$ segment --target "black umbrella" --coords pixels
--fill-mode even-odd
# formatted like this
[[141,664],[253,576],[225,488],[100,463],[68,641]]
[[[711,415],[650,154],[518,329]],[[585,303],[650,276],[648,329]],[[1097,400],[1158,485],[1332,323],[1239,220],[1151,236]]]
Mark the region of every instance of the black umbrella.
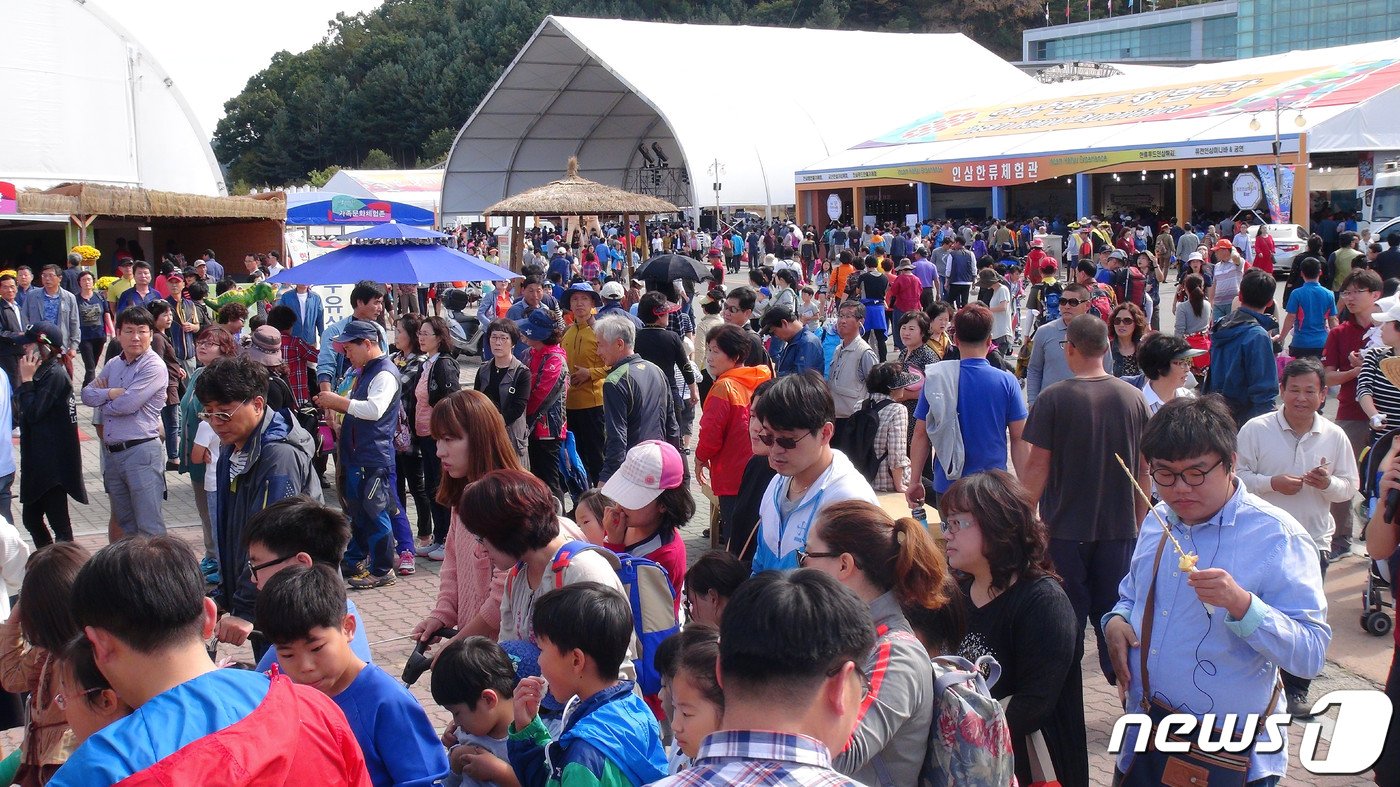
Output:
[[670,282],[678,279],[698,282],[712,277],[712,269],[703,263],[679,254],[661,254],[649,259],[634,271],[633,277],[649,282],[654,281]]

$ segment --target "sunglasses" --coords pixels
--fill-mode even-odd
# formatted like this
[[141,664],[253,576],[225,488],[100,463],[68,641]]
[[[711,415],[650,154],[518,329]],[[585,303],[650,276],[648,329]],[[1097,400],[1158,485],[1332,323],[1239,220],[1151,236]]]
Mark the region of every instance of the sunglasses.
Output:
[[779,437],[766,433],[760,433],[757,438],[766,446],[771,447],[775,445],[785,450],[793,450],[804,439],[811,433],[804,433],[798,438]]
[[1115,325],[1134,325],[1136,321],[1133,317],[1129,316],[1127,317],[1117,318],[1113,321]]
[[199,420],[212,423],[217,422],[223,424],[227,423],[241,410],[243,406],[247,405],[251,399],[242,402],[233,411],[227,412],[202,411],[195,414]]
[[1069,298],[1061,297],[1060,304],[1065,306],[1076,307],[1083,305],[1089,301],[1073,298]]

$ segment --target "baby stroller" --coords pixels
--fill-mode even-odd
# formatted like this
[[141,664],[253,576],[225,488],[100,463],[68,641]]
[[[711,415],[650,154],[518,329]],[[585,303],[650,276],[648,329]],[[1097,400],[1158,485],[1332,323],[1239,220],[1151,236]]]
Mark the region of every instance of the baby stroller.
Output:
[[[1385,610],[1394,607],[1390,561],[1370,560],[1366,584],[1362,596],[1363,607],[1360,619],[1361,628],[1374,636],[1381,637],[1391,633],[1394,619]],[[1367,525],[1377,506],[1385,504],[1379,498],[1380,476],[1380,463],[1389,451],[1400,429],[1395,429],[1384,434],[1363,452],[1361,465],[1365,468],[1363,493]],[[1365,539],[1365,525],[1361,537]]]

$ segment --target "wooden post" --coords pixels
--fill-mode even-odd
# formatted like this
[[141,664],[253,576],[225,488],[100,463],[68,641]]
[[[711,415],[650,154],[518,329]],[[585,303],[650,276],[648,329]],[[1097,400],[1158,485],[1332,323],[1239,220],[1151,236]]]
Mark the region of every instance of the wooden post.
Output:
[[524,215],[512,215],[511,220],[511,270],[516,273],[521,273],[523,269],[523,251]]
[[1297,224],[1308,228],[1311,224],[1311,204],[1309,186],[1309,177],[1307,145],[1308,136],[1305,132],[1299,135],[1299,150],[1294,166],[1294,179],[1290,223]]
[[1174,170],[1176,201],[1175,212],[1178,220],[1178,224],[1189,223],[1192,215],[1191,194],[1191,171],[1186,168],[1178,168]]

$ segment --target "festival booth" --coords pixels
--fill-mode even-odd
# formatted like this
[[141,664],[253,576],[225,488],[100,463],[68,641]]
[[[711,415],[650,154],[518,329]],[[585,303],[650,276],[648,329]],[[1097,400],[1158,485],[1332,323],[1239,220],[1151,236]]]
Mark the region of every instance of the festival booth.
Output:
[[323,191],[288,193],[286,223],[290,226],[305,226],[311,228],[313,234],[333,234],[325,231],[332,228],[361,227],[390,223],[418,226],[431,226],[434,222],[433,212],[410,204],[372,198],[365,198]]
[[[800,220],[825,224],[832,196],[848,198],[857,208],[856,224],[918,217],[959,216],[959,206],[973,200],[985,208],[976,218],[1038,215],[1067,217],[1146,211],[1161,217],[1230,213],[1251,206],[1272,223],[1309,224],[1309,167],[1358,166],[1376,152],[1400,149],[1399,40],[1172,69],[1147,69],[1095,80],[1042,85],[1015,94],[1005,103],[948,108],[918,119],[809,166],[795,174]],[[915,191],[917,207],[889,204],[888,192]]]
[[[32,216],[43,219],[59,216],[73,229],[73,245],[84,244],[99,248],[107,267],[115,261],[115,238],[120,237],[139,242],[146,260],[158,260],[167,249],[193,254],[212,248],[218,258],[233,259],[253,250],[282,250],[285,197],[280,191],[248,197],[208,196],[74,182],[45,190],[20,191],[15,197],[16,212],[4,218],[21,222]],[[63,263],[62,255],[45,261]],[[105,266],[98,272],[106,276],[112,270]]]

